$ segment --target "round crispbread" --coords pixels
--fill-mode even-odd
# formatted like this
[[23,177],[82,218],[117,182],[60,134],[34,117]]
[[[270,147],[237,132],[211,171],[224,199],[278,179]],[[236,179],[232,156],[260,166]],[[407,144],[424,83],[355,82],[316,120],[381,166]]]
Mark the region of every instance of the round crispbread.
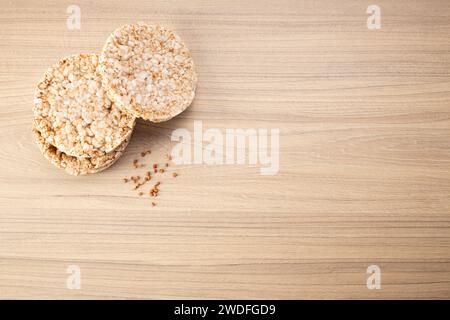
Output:
[[104,155],[90,158],[79,158],[67,155],[66,153],[62,152],[52,145],[47,142],[38,129],[37,130],[33,123],[32,131],[38,146],[45,158],[58,168],[63,169],[68,173],[75,176],[80,175],[95,173],[99,172],[107,168],[120,158],[128,144],[129,138],[125,139],[116,149]]
[[40,133],[45,142],[54,146],[61,152],[78,158],[103,156],[114,150],[126,140],[131,135],[135,122],[135,117],[119,108],[110,100],[102,87],[100,75],[97,70],[98,64],[98,54],[79,54],[63,58],[46,72],[43,78],[36,88],[34,103],[35,127]]
[[180,37],[173,32],[158,25],[147,25],[143,23],[125,25],[117,29],[109,36],[100,55],[100,66],[99,70],[103,78],[103,85],[109,96],[118,106],[136,116],[154,122],[160,122],[168,120],[182,112],[190,105],[194,98],[197,81],[197,76],[194,70],[194,64],[190,52]]

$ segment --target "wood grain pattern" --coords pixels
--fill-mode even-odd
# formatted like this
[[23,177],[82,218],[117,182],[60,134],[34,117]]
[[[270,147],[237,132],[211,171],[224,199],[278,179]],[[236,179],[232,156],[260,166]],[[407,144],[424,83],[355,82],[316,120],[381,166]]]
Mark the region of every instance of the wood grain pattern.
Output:
[[[68,2],[48,0],[40,2],[1,0],[0,23],[0,298],[291,298],[450,298],[450,2],[445,0],[376,0],[382,11],[382,30],[370,31],[366,26],[368,1],[287,1],[117,1],[76,1],[82,12],[81,30],[68,31],[66,25]],[[66,55],[100,50],[107,35],[119,25],[140,20],[160,22],[176,30],[191,48],[200,77],[197,98],[189,110],[170,122],[154,125],[140,121],[126,154],[110,170],[88,177],[72,177],[52,167],[40,154],[30,134],[33,87],[47,67]],[[202,120],[205,128],[280,128],[280,172],[274,176],[260,176],[258,166],[217,166],[197,165],[176,167],[179,177],[164,180],[157,207],[151,208],[149,199],[139,197],[120,181],[135,172],[130,163],[143,150],[151,147],[153,162],[170,150],[170,133],[181,126],[192,130],[193,120]],[[82,290],[66,289],[66,267],[72,263],[81,266]],[[372,264],[381,266],[382,290],[366,289],[366,267]]]

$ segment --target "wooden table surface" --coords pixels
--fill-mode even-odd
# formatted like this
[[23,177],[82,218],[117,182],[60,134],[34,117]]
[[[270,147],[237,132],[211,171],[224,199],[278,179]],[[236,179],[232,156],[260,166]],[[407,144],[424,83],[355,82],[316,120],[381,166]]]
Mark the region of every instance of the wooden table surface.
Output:
[[[450,298],[450,1],[442,0],[354,1],[313,0],[191,1],[75,1],[81,10],[81,30],[67,30],[67,1],[0,1],[0,28],[0,298],[377,298]],[[199,76],[198,94],[190,109],[172,121],[159,124],[139,122],[127,152],[112,168],[98,174],[73,178],[49,164],[38,151],[30,132],[34,86],[47,68],[68,54],[99,51],[110,32],[120,25],[141,20],[159,22],[177,31],[191,49]],[[204,129],[253,128],[280,128],[280,167],[277,175],[261,176],[258,165],[173,165],[168,168],[179,173],[178,177],[163,176],[156,208],[148,196],[139,197],[121,178],[138,173],[130,163],[149,147],[153,152],[143,163],[161,162],[174,144],[169,140],[173,129],[186,128],[192,132],[193,122],[202,120]],[[381,7],[381,30],[369,30],[366,24],[370,3]],[[378,265],[381,271],[381,289],[368,290],[366,283],[369,265]],[[70,264],[81,268],[81,289],[68,289],[66,284]]]

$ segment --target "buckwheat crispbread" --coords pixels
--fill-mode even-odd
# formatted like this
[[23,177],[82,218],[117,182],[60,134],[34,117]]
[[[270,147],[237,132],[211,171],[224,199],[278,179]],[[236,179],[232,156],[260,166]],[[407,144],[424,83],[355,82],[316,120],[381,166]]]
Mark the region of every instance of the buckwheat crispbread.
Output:
[[167,121],[185,110],[194,99],[197,80],[197,76],[194,70],[194,64],[190,52],[179,36],[159,25],[147,25],[143,23],[124,25],[115,30],[108,38],[100,56],[100,66],[99,70],[103,78],[103,85],[111,99],[120,107],[134,115],[155,122]]
[[102,156],[87,158],[79,158],[67,155],[66,153],[60,151],[54,146],[46,142],[40,131],[36,129],[34,123],[33,126],[32,131],[39,148],[45,158],[58,168],[64,169],[68,173],[72,175],[80,175],[100,172],[100,171],[104,170],[113,164],[122,154],[129,142],[129,138],[125,139],[116,149]]
[[121,110],[107,96],[101,84],[101,77],[97,71],[98,63],[98,54],[80,54],[64,58],[46,72],[43,78],[36,88],[34,105],[35,125],[44,140],[68,156],[81,157],[96,157],[104,155],[114,150],[130,136],[135,123],[135,117]]

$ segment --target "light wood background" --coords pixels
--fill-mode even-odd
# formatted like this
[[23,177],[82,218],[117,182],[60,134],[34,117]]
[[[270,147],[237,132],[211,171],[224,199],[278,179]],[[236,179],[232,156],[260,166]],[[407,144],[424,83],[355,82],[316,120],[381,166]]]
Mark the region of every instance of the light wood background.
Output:
[[[292,0],[216,1],[12,1],[0,0],[0,298],[432,298],[450,298],[450,2],[446,0],[308,1]],[[122,24],[137,21],[157,21],[176,30],[192,50],[199,76],[198,94],[191,108],[173,121],[156,125],[140,122],[124,157],[102,174],[73,178],[49,164],[37,150],[30,133],[33,88],[45,70],[63,56],[81,52],[99,51],[109,33]],[[192,130],[193,120],[201,120],[206,128],[280,128],[280,172],[274,176],[261,176],[257,165],[216,166],[196,165],[170,168],[180,173],[178,178],[163,178],[157,207],[151,208],[149,197],[139,197],[120,179],[137,173],[130,164],[144,149],[151,148],[154,154],[145,160],[160,161],[171,148],[170,133],[181,126]],[[372,3],[382,7],[382,30],[371,31],[366,28],[366,7]],[[381,267],[382,290],[366,289],[366,268],[373,263]],[[68,31],[66,24],[68,4],[79,4],[82,15],[81,30]],[[81,267],[81,290],[66,289],[67,267],[74,264]]]

